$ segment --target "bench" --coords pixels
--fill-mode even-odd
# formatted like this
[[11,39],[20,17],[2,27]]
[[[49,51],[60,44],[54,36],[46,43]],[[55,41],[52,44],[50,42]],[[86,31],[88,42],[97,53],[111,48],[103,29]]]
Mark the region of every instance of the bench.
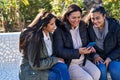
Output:
[[0,80],[19,80],[18,76],[19,70],[19,63],[21,58],[21,54],[19,53],[19,49],[18,45],[19,41],[19,36],[20,32],[15,32],[13,33],[0,33]]
[[[19,45],[18,47],[19,43],[19,38],[20,32],[15,32],[13,33],[0,33],[0,80],[19,80],[18,76],[19,70],[19,63],[21,58],[21,54],[19,52]],[[110,75],[108,72],[108,77],[109,79],[107,80],[111,80]]]

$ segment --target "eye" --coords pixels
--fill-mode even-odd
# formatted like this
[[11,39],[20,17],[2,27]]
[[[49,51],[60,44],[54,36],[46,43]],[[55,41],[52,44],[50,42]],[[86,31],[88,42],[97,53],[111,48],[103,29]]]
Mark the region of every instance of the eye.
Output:
[[80,19],[81,17],[82,16],[77,17]]
[[72,19],[76,19],[76,17],[72,17]]
[[91,18],[91,20],[94,20],[94,18]]
[[53,25],[53,23],[49,24],[52,25]]
[[56,23],[52,23],[49,25],[54,25]]
[[99,20],[100,18],[101,17],[96,17],[96,20]]

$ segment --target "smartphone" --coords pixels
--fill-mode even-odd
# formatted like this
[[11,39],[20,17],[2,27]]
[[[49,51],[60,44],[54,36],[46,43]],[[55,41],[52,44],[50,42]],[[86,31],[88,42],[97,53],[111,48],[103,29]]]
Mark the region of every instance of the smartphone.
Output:
[[87,48],[93,47],[95,44],[95,42],[89,42],[87,46]]

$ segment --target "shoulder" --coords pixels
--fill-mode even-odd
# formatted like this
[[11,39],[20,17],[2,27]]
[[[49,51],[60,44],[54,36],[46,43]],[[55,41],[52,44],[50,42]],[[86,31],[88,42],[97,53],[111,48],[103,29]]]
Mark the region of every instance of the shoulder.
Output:
[[61,30],[62,32],[61,28],[57,27],[53,34],[53,37],[59,34],[61,34]]
[[109,30],[113,32],[120,32],[120,25],[119,21],[113,18],[107,18],[109,27]]
[[119,21],[114,18],[107,18],[109,24],[114,25],[120,25]]
[[117,28],[120,28],[120,24],[119,21],[114,18],[107,18],[109,25]]
[[83,21],[81,19],[79,26],[80,29],[82,30],[86,30],[87,28],[87,24]]
[[87,25],[82,19],[80,22],[80,25],[82,25],[86,26]]

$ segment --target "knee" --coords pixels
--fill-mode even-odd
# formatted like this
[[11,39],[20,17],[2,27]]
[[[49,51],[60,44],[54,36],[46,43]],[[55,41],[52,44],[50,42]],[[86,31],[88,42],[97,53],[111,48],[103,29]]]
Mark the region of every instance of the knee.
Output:
[[114,76],[120,75],[118,73],[120,72],[120,68],[119,64],[116,63],[118,62],[112,61],[109,65],[109,71],[111,75],[114,74]]
[[50,72],[49,75],[48,80],[56,80],[57,78],[57,74],[53,72]]
[[117,68],[111,67],[109,67],[109,69],[110,75],[119,76],[119,74],[120,70],[117,70]]
[[99,69],[98,72],[97,70],[93,76],[93,79],[95,80],[99,80],[101,75],[101,73]]
[[118,73],[116,72],[118,71],[113,68],[109,68],[110,75],[111,74],[117,75]]
[[68,68],[66,64],[62,63],[58,63],[57,67],[58,66],[61,70],[68,70]]
[[86,74],[86,78],[83,80],[95,80],[91,77],[93,76],[87,75]]
[[98,65],[97,65],[101,72],[101,74],[103,74],[107,72],[106,65],[101,63]]
[[86,75],[83,77],[78,77],[72,76],[70,80],[94,80],[90,75]]

